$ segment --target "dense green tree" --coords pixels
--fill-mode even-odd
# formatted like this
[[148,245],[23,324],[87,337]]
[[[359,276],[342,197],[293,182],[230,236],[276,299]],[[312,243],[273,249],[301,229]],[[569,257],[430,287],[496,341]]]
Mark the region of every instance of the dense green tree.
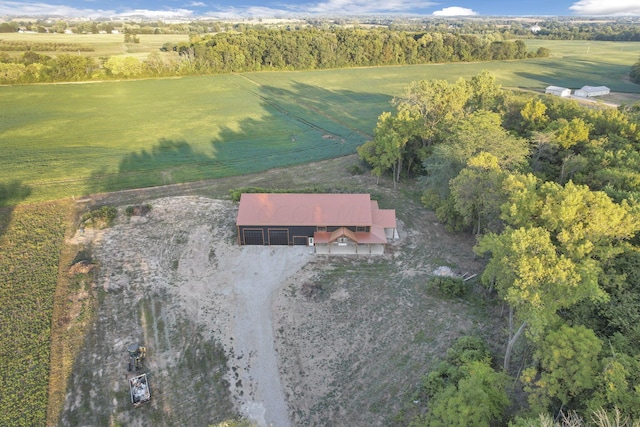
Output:
[[633,81],[640,84],[640,59],[635,63],[634,63],[632,67],[630,72],[630,76],[632,80]]
[[444,200],[449,194],[450,190],[449,183],[462,170],[469,159],[483,152],[490,154],[497,159],[498,166],[506,170],[515,170],[525,163],[528,150],[526,141],[511,135],[501,126],[499,114],[484,110],[479,110],[450,125],[448,129],[441,132],[440,137],[440,143],[433,147],[432,153],[424,162],[424,168],[427,173],[426,180],[427,190],[434,189]]
[[385,112],[380,115],[375,131],[374,140],[367,143],[357,149],[361,159],[368,163],[372,166],[372,173],[378,177],[386,170],[391,169],[394,185],[394,189],[400,176],[404,154],[405,147],[410,137],[409,132],[413,126],[405,124],[403,118],[407,118],[405,113],[398,116],[394,116],[389,112]]
[[508,380],[506,374],[494,370],[487,360],[466,362],[460,369],[462,378],[455,383],[447,386],[432,398],[429,405],[429,411],[425,417],[415,420],[411,423],[411,427],[418,427],[479,426],[489,426],[502,419],[505,410],[509,403],[506,388]]
[[[579,262],[591,259],[605,262],[623,251],[620,243],[633,237],[640,228],[640,217],[637,212],[638,208],[630,206],[625,200],[619,204],[615,203],[604,192],[592,191],[587,187],[569,182],[564,186],[551,182],[543,183],[536,189],[538,181],[527,178],[527,186],[521,186],[519,191],[512,191],[508,202],[503,209],[503,219],[513,227],[539,226],[550,232],[560,252]],[[516,187],[513,177],[509,183]]]
[[502,184],[507,174],[499,167],[497,157],[485,152],[483,152],[468,161],[467,165],[450,183],[451,192],[454,200],[456,211],[464,218],[466,225],[473,226],[479,236],[482,230],[499,231],[501,225],[500,218],[500,206],[507,200]]
[[62,54],[54,58],[48,66],[47,71],[52,81],[80,81],[90,79],[96,66],[94,59],[91,57],[79,55]]
[[502,100],[503,92],[500,85],[496,82],[496,76],[485,70],[470,79],[468,83],[471,90],[471,95],[468,101],[467,107],[472,111],[480,109],[484,110],[493,111],[497,110]]
[[532,408],[543,412],[555,398],[563,405],[567,405],[582,394],[594,390],[600,370],[599,355],[602,350],[602,343],[592,330],[580,325],[573,327],[566,325],[561,325],[558,329],[550,331],[538,345],[533,355],[536,367],[528,368],[523,372],[522,377],[531,393],[529,399]]
[[[548,231],[538,227],[516,228],[507,227],[501,234],[490,233],[482,237],[475,249],[479,255],[491,253],[491,258],[482,276],[482,280],[485,285],[495,288],[499,296],[507,302],[511,308],[509,324],[509,339],[504,361],[505,370],[509,369],[512,347],[526,327],[530,327],[530,336],[535,340],[541,339],[549,326],[559,320],[558,311],[571,306],[582,299],[602,297],[602,291],[592,282],[582,283],[581,270],[573,261],[563,254],[559,254]],[[520,321],[520,327],[515,332],[513,324],[514,318]]]
[[422,121],[419,136],[425,146],[431,143],[433,138],[437,131],[439,126],[452,121],[463,114],[465,106],[471,95],[468,85],[462,78],[455,83],[450,83],[444,80],[426,80],[415,82],[408,86],[404,94],[394,99],[394,103],[399,111]]
[[595,411],[601,408],[611,411],[619,410],[625,416],[640,420],[640,387],[637,386],[640,374],[640,361],[625,354],[615,354],[602,360],[603,366],[596,380],[595,391],[587,404],[590,409]]
[[549,124],[549,130],[553,131],[555,142],[563,148],[566,149],[570,148],[580,143],[586,143],[589,139],[589,134],[591,126],[586,123],[580,118],[574,118],[570,120],[561,118]]
[[521,111],[522,123],[522,129],[526,132],[542,131],[546,127],[549,121],[549,118],[546,114],[547,106],[540,100],[532,99],[526,103]]
[[123,77],[128,78],[141,75],[143,71],[143,63],[137,58],[133,56],[112,56],[105,62],[104,67],[108,72],[111,75],[118,77]]

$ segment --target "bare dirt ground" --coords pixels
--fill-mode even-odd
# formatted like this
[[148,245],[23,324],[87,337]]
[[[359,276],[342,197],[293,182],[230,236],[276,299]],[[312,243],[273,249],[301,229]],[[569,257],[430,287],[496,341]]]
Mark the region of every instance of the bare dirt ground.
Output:
[[[157,197],[157,188],[147,193],[97,197],[121,203],[117,223],[107,230],[78,232],[71,243],[90,250],[98,266],[94,286],[98,300],[96,320],[88,334],[68,384],[61,424],[72,426],[106,425],[207,426],[241,415],[260,426],[407,425],[403,415],[412,411],[409,406],[421,377],[459,335],[473,333],[491,337],[501,334],[495,326],[496,319],[475,300],[446,300],[430,293],[425,285],[437,267],[447,266],[459,273],[479,273],[483,265],[473,257],[471,237],[448,233],[419,203],[410,189],[394,191],[384,187],[371,187],[371,178],[341,174],[340,184],[359,191],[373,191],[383,208],[396,208],[400,224],[400,239],[392,244],[384,256],[313,256],[306,247],[238,247],[235,237],[235,203],[200,195]],[[152,401],[134,410],[129,403],[126,347],[135,341],[149,348],[144,370],[150,379]],[[132,200],[151,204],[152,210],[144,216],[126,217],[123,204]],[[278,178],[245,178],[245,184],[264,185],[264,181],[295,183],[282,176]],[[326,173],[331,164],[318,167]]]

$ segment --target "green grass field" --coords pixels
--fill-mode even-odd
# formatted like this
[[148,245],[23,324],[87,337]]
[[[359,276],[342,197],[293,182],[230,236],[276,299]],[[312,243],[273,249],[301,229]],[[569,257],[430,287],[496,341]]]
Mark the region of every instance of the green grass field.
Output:
[[486,69],[493,73],[504,87],[541,91],[550,84],[578,88],[584,85],[606,85],[616,92],[640,93],[640,86],[630,83],[626,78],[631,66],[640,56],[640,43],[526,41],[531,48],[546,46],[554,52],[551,58],[508,62],[441,64],[398,67],[381,67],[301,72],[271,72],[148,80],[78,84],[28,85],[0,87],[0,205],[62,198],[100,192],[206,179],[254,172],[350,154],[371,136],[379,113],[392,108],[388,102],[414,80],[469,78]]

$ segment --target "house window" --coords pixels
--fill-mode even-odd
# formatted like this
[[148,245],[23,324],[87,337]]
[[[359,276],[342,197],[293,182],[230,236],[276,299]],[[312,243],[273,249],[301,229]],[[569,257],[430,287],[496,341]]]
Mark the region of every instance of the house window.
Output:
[[338,243],[342,243],[345,244],[349,242],[349,239],[345,237],[341,237],[337,239]]
[[366,227],[362,226],[357,226],[356,228],[356,232],[366,232]]
[[327,230],[326,226],[318,226],[317,229],[318,232],[326,232]]

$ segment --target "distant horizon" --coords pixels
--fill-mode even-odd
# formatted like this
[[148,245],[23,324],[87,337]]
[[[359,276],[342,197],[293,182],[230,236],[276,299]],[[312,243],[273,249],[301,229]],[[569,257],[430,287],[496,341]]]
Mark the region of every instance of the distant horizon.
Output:
[[213,19],[264,18],[305,19],[316,18],[381,16],[414,17],[482,17],[601,18],[640,17],[640,1],[636,0],[524,0],[516,2],[509,0],[497,0],[489,2],[485,0],[425,1],[419,0],[220,0],[215,1],[181,0],[47,0],[36,2],[30,1],[0,0],[0,16],[29,18],[50,17],[97,19],[101,18],[124,19],[130,17],[162,20],[181,19]]

